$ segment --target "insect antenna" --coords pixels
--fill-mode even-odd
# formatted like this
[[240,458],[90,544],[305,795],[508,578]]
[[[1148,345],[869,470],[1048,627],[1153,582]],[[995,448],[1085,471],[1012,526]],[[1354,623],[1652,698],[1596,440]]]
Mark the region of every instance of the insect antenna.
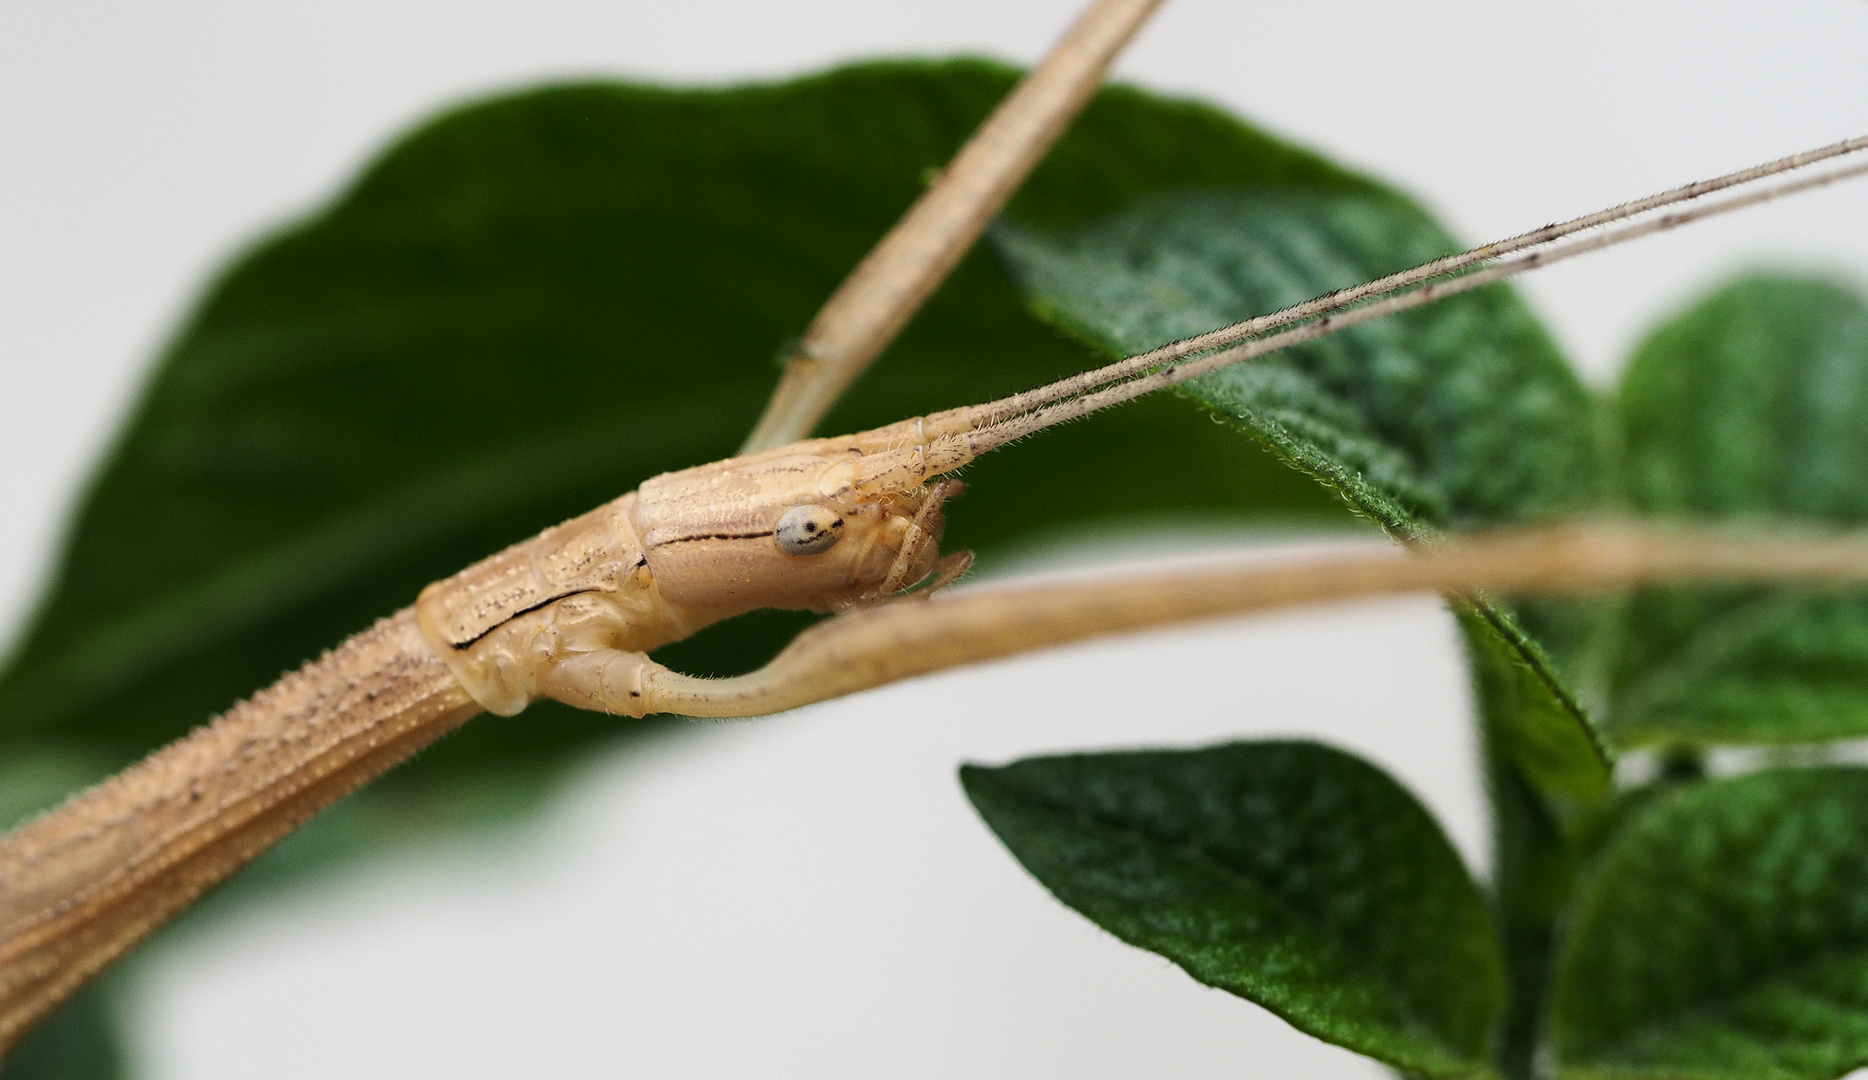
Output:
[[[973,457],[1025,436],[1237,363],[1332,334],[1343,329],[1500,281],[1546,265],[1868,173],[1867,163],[1775,183],[1697,207],[1661,214],[1655,212],[1810,167],[1868,149],[1868,136],[1862,136],[1675,188],[1425,263],[1407,270],[1230,325],[999,400],[934,414],[925,420],[929,432],[963,434]],[[1632,220],[1617,228],[1574,239],[1582,234]]]

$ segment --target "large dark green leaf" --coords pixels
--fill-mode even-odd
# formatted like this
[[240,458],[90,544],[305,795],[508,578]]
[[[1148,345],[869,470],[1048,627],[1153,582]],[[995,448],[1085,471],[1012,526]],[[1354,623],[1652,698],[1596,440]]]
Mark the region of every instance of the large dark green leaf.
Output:
[[[1634,354],[1620,396],[1627,493],[1635,508],[1651,514],[1746,520],[1786,517],[1853,524],[1868,520],[1868,306],[1848,288],[1820,279],[1752,275],[1721,289],[1657,330]],[[1666,590],[1645,591],[1630,604],[1624,643],[1617,651],[1612,719],[1617,738],[1628,741],[1786,742],[1868,734],[1868,599],[1858,592],[1818,595],[1792,590]]]
[[966,767],[961,776],[975,807],[1022,864],[1061,900],[1125,941],[1168,957],[1200,981],[1256,1001],[1305,1031],[1422,1076],[1461,1076],[1485,1073],[1488,1046],[1503,997],[1500,949],[1486,902],[1432,816],[1379,768],[1314,742],[1261,742],[1186,750],[1034,758],[1000,768]]
[[[1603,445],[1597,408],[1537,323],[1513,294],[1501,287],[1481,290],[1210,375],[1186,385],[1185,393],[1339,493],[1353,507],[1404,539],[1426,538],[1444,528],[1552,517],[1597,506],[1603,494]],[[1415,265],[1454,249],[1451,240],[1430,218],[1396,194],[1294,185],[1284,190],[1175,192],[1151,197],[1114,216],[1069,232],[1002,224],[994,236],[1037,311],[1112,355],[1132,354]],[[1542,645],[1505,608],[1461,604],[1483,679],[1512,689],[1487,698],[1487,720],[1502,731],[1522,769],[1546,790],[1592,793],[1606,781],[1605,753],[1545,649],[1575,668],[1581,661],[1587,621],[1578,608],[1549,605],[1522,609]]]
[[1838,768],[1775,771],[1689,786],[1658,797],[1618,829],[1586,882],[1572,921],[1555,994],[1554,1037],[1566,1075],[1677,1080],[1817,1080],[1841,1075],[1868,1062],[1868,769]]
[[[241,256],[208,293],[169,349],[79,511],[58,575],[0,682],[0,739],[8,746],[60,746],[120,761],[183,732],[292,665],[413,598],[421,584],[664,471],[731,454],[777,378],[772,357],[1011,83],[1013,71],[982,63],[868,65],[783,85],[700,92],[585,84],[503,97],[447,114],[395,145],[327,208]],[[1162,400],[1032,442],[980,464],[950,529],[956,544],[986,547],[1072,522],[1163,511],[1334,514],[1324,499],[1180,404]],[[1203,107],[1112,89],[1097,99],[1017,203],[1029,219],[1068,226],[1171,184],[1307,184],[1359,191],[1365,183]],[[994,259],[973,257],[830,421],[848,430],[1021,388],[1082,366],[1082,352],[1029,318]],[[524,769],[619,730],[613,719],[542,707],[521,719],[478,723],[423,757],[415,776],[463,766]],[[800,622],[794,617],[744,619],[664,658],[693,670],[744,668],[770,653]]]

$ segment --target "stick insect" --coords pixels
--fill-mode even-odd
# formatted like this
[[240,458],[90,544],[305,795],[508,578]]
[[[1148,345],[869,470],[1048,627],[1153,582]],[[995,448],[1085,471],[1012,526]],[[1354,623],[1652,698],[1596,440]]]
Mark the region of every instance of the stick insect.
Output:
[[[757,715],[928,670],[1078,635],[1195,616],[1200,597],[1224,611],[1364,591],[1484,587],[1510,591],[1598,587],[1659,576],[1858,576],[1861,553],[1848,544],[1807,546],[1800,562],[1758,540],[1728,543],[1615,530],[1492,537],[1423,558],[1385,557],[1260,574],[1222,601],[1213,580],[1150,581],[1100,593],[1100,610],[1070,590],[890,603],[923,580],[932,592],[964,570],[964,559],[938,555],[942,504],[957,490],[948,475],[976,457],[1046,427],[1262,352],[1611,242],[1684,223],[1703,211],[1686,211],[1552,250],[1569,235],[1824,159],[1796,159],[1483,249],[1473,255],[1230,329],[1026,395],[830,440],[797,443],[835,393],[838,380],[798,376],[819,406],[795,411],[782,396],[742,459],[671,476],[429,590],[414,609],[353,640],[325,661],[369,675],[351,688],[365,701],[332,702],[328,667],[263,693],[220,725],[66,813],[122,798],[111,828],[139,826],[152,801],[188,818],[177,848],[146,864],[114,842],[88,848],[49,817],[10,843],[26,886],[8,895],[27,915],[10,925],[5,1037],[15,1037],[53,1002],[148,929],[316,809],[480,709],[509,714],[541,695],[621,714]],[[643,654],[655,644],[758,605],[854,610],[806,637],[751,681],[703,683],[651,665]],[[312,769],[236,792],[177,782],[177,765],[204,776],[209,764],[287,735],[265,727],[284,718],[310,728],[328,716],[360,717],[364,726],[339,733]],[[1096,72],[1152,4],[1103,4],[1084,21]],[[900,326],[913,302],[886,310],[879,339]],[[1828,174],[1765,190],[1769,197],[1842,176]],[[1502,255],[1521,259],[1444,280]],[[1055,620],[1030,620],[1033,606],[1055,604]],[[964,231],[947,234],[955,258],[971,239]],[[990,200],[972,207],[974,229],[992,211]],[[1065,103],[1088,93],[1081,69]],[[881,347],[870,340],[849,354],[869,359]],[[119,899],[149,906],[106,912]],[[706,500],[724,488],[734,493],[724,505]],[[1834,157],[1861,148],[1858,142],[1824,152]],[[1034,633],[1009,638],[1015,621]],[[1043,139],[1022,143],[1030,160]],[[902,289],[913,300],[932,285]],[[214,805],[211,821],[192,808]]]

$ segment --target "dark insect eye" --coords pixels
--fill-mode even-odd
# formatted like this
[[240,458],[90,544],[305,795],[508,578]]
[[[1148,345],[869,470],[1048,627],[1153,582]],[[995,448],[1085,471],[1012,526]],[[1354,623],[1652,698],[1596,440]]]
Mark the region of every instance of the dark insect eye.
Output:
[[825,551],[836,544],[841,536],[844,522],[840,516],[828,508],[814,505],[806,505],[790,509],[779,519],[774,536],[777,546],[784,552],[794,555],[810,555]]

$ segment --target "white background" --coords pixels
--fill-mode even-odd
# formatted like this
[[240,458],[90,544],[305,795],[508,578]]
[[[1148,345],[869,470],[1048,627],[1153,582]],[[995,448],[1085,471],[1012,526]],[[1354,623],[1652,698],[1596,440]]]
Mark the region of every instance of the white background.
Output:
[[[898,687],[756,725],[705,730],[641,758],[594,763],[535,830],[493,851],[427,853],[405,866],[371,866],[223,924],[153,959],[133,1023],[138,1055],[153,1077],[864,1076],[1367,1076],[1372,1068],[1103,935],[1050,900],[991,840],[958,793],[954,765],[1049,750],[1307,732],[1356,748],[1402,775],[1442,816],[1468,859],[1483,864],[1483,826],[1452,629],[1431,601],[1383,604],[1091,647]],[[1029,62],[1071,17],[1074,0],[737,2],[616,0],[59,3],[0,0],[0,623],[15,625],[43,573],[73,493],[133,395],[143,366],[209,272],[236,244],[318,202],[388,138],[439,105],[519,83],[597,74],[699,83],[779,76],[873,54],[975,52]],[[1120,78],[1210,99],[1416,192],[1470,241],[1489,238],[1868,129],[1868,5],[1859,0],[1627,0],[1530,5],[1484,0],[1173,1],[1120,65]],[[1591,378],[1605,383],[1642,327],[1726,272],[1759,260],[1822,265],[1868,278],[1868,188],[1823,193],[1551,271],[1525,288]]]

